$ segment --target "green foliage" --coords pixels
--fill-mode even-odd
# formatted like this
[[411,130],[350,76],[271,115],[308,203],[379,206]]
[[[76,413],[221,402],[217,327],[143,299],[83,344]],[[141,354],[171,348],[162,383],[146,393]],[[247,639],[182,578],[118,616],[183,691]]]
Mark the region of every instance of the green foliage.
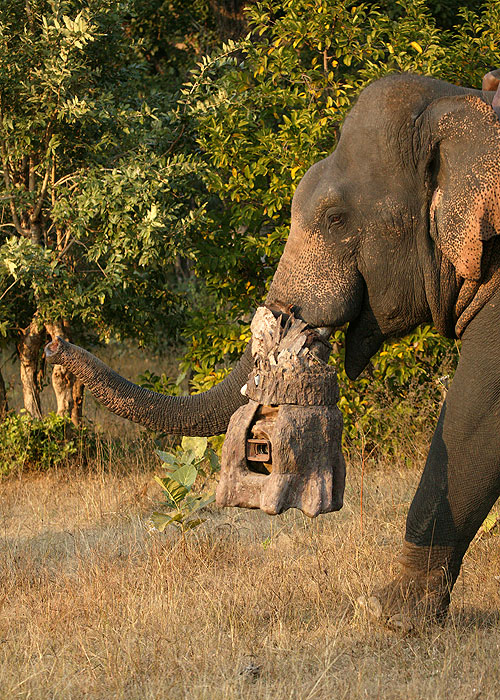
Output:
[[[423,325],[407,336],[384,344],[360,378],[354,382],[348,379],[343,368],[344,350],[344,338],[340,331],[335,333],[333,339],[336,352],[332,359],[338,374],[340,390],[339,406],[344,417],[344,444],[347,449],[363,450],[366,454],[376,457],[382,455],[396,456],[403,451],[401,441],[405,437],[416,444],[427,439],[431,428],[437,421],[447,386],[456,368],[459,357],[459,343],[451,343],[445,340],[429,325]],[[343,363],[337,363],[340,357]]]
[[457,19],[460,9],[472,10],[476,13],[480,13],[483,5],[483,0],[428,0],[428,7],[436,21],[437,26],[447,29],[451,29],[457,25]]
[[498,536],[500,531],[500,516],[498,511],[496,508],[490,512],[484,521],[479,531],[478,535],[479,537],[490,536]]
[[[213,378],[213,367],[224,358],[236,359],[249,339],[248,324],[253,309],[261,302],[278,263],[289,230],[291,199],[297,183],[309,167],[334,149],[341,123],[360,91],[368,82],[394,71],[412,71],[479,88],[483,74],[498,63],[497,38],[500,31],[500,5],[491,0],[476,14],[469,9],[459,11],[459,3],[430,3],[408,0],[382,4],[332,0],[266,0],[247,6],[250,35],[236,47],[228,43],[211,57],[204,57],[183,90],[184,107],[194,125],[206,170],[200,171],[211,195],[193,252],[195,273],[205,281],[210,296],[188,318],[187,336],[191,339],[186,359],[194,365],[200,388],[202,375]],[[390,452],[395,450],[394,430],[413,415],[415,431],[425,430],[439,410],[443,391],[438,381],[439,373],[453,373],[457,356],[454,346],[427,326],[394,344],[386,344],[362,378],[352,385],[340,366],[341,393],[348,442],[378,445]],[[443,32],[446,12],[453,13],[455,28]],[[343,352],[341,335],[336,334],[336,364]],[[416,417],[415,406],[421,403],[428,407]]]
[[168,473],[165,477],[154,477],[165,493],[167,512],[156,511],[151,515],[151,520],[155,528],[161,532],[169,525],[179,528],[183,533],[198,526],[204,522],[204,518],[192,517],[215,500],[215,494],[211,493],[207,496],[195,495],[190,492],[198,476],[206,476],[220,470],[219,460],[214,450],[209,447],[207,438],[184,437],[180,446],[175,453],[158,451],[157,453]]
[[52,412],[41,420],[34,420],[25,411],[17,415],[10,413],[0,425],[0,476],[4,476],[17,471],[28,469],[40,469],[44,470],[62,463],[78,453],[82,439],[86,438],[88,432],[86,428],[75,429],[68,417],[61,417]]
[[128,4],[128,12],[126,18],[127,33],[133,37],[135,50],[139,58],[146,61],[152,73],[160,77],[163,84],[172,84],[176,87],[189,69],[194,67],[195,60],[212,47],[217,41],[216,23],[213,10],[214,3],[207,0],[132,0]]
[[138,384],[143,387],[152,391],[159,393],[178,396],[184,393],[181,386],[186,376],[186,372],[182,373],[174,380],[163,373],[159,376],[149,370],[147,370],[140,375],[139,374]]
[[[483,0],[427,0],[426,6],[436,22],[437,27],[448,30],[457,25],[459,13],[462,8],[479,13],[483,4]],[[369,6],[373,4],[381,8],[390,18],[398,15],[398,9],[393,0],[380,0],[380,2],[367,2]]]
[[77,0],[53,3],[46,0],[13,0],[0,8],[0,140],[3,176],[0,185],[0,333],[11,339],[36,316],[39,324],[61,318],[101,339],[132,336],[142,342],[156,340],[159,320],[173,337],[184,318],[185,302],[175,289],[174,266],[184,239],[199,214],[197,164],[186,153],[171,153],[184,128],[176,113],[173,97],[144,84],[146,66],[138,63],[133,43],[124,31],[127,3],[91,0],[83,10]]

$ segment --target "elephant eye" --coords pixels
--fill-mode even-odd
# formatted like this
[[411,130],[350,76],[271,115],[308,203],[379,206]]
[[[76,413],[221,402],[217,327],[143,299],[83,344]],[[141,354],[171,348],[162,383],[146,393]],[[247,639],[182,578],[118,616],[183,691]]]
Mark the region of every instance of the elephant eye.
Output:
[[342,214],[335,211],[328,211],[326,217],[328,229],[331,229],[338,226],[342,225],[344,220]]

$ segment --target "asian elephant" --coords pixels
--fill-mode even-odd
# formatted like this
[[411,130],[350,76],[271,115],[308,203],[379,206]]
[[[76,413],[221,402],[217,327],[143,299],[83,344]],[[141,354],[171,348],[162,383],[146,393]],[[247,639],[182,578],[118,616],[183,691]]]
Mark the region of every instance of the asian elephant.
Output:
[[[349,377],[355,380],[386,338],[405,335],[421,323],[430,322],[446,337],[463,339],[458,369],[444,403],[421,480],[409,510],[398,578],[364,603],[367,610],[393,626],[404,625],[408,614],[417,620],[445,613],[466,549],[500,493],[500,238],[500,120],[491,105],[496,92],[470,89],[414,74],[395,74],[376,81],[364,89],[345,120],[335,152],[311,167],[299,184],[293,198],[290,234],[266,300],[268,307],[293,305],[295,313],[314,328],[347,326],[345,367]],[[68,366],[109,409],[140,424],[172,433],[210,435],[225,431],[231,414],[246,400],[240,392],[251,366],[249,349],[226,380],[205,394],[180,398],[155,395],[124,380],[86,352],[57,338],[46,350],[50,360]]]

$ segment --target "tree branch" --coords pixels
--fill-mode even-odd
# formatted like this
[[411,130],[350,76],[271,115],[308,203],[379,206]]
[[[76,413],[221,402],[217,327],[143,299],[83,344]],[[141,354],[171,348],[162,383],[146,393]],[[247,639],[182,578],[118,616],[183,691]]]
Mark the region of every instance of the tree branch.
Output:
[[28,188],[30,193],[34,192],[35,188],[35,179],[34,160],[33,156],[29,156],[29,165],[28,184]]
[[51,168],[51,164],[50,159],[47,165],[46,170],[40,193],[36,204],[30,217],[31,223],[35,222],[38,217],[40,213],[44,198],[47,190],[50,174]]
[[59,253],[56,260],[58,263],[64,256],[76,241],[75,240],[75,239],[68,240],[69,236],[69,233],[66,237],[66,242],[64,246]]
[[5,145],[5,141],[1,140],[0,143],[0,150],[3,169],[3,173],[4,181],[9,201],[13,223],[18,233],[23,236],[27,236],[27,231],[22,226],[15,207],[15,203],[11,188],[11,180],[9,175],[7,154]]
[[10,290],[19,280],[20,279],[15,279],[13,283],[10,284],[0,297],[0,300],[2,300]]
[[52,160],[52,164],[50,177],[51,179],[51,194],[52,208],[55,204],[56,200],[55,188],[56,174],[56,161],[55,154]]

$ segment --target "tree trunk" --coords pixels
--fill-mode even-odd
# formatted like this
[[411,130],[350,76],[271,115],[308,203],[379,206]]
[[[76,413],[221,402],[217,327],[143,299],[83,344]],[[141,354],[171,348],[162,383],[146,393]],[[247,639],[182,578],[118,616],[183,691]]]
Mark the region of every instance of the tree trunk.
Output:
[[23,394],[24,406],[26,410],[33,418],[42,419],[40,397],[40,391],[38,375],[40,350],[42,346],[44,338],[44,331],[40,330],[36,320],[32,320],[30,324],[23,332],[17,344],[17,349],[20,362],[20,372]]
[[8,411],[7,393],[5,383],[2,375],[0,371],[0,423],[4,420]]
[[62,364],[69,369],[81,380],[96,399],[114,413],[153,430],[160,431],[171,434],[209,436],[224,432],[234,411],[248,400],[241,395],[241,389],[247,381],[249,373],[253,367],[250,343],[238,364],[224,381],[203,394],[187,396],[166,396],[146,389],[126,380],[108,367],[96,357],[79,347],[60,339],[52,342],[45,351],[48,362]]
[[81,425],[83,413],[84,385],[82,381],[75,376],[75,379],[73,385],[73,405],[71,413],[71,419],[74,425],[77,426]]
[[[52,385],[57,403],[57,414],[61,416],[68,415],[76,427],[81,423],[83,399],[83,386],[73,373],[63,365],[55,364],[52,373]],[[70,333],[69,324],[64,321],[46,323],[46,330],[54,341],[58,336],[66,340],[70,340]]]

